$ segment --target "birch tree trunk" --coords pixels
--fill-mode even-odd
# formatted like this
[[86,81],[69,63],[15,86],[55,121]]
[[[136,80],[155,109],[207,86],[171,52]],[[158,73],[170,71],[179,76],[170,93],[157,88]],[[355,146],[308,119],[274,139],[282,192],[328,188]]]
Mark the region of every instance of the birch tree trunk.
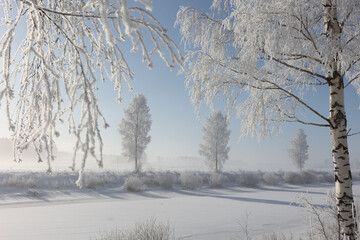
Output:
[[355,211],[353,207],[352,178],[349,159],[349,155],[347,137],[347,122],[345,110],[344,93],[344,84],[343,77],[341,74],[341,64],[337,58],[336,50],[340,48],[341,29],[337,19],[336,0],[327,0],[324,5],[325,15],[324,21],[328,42],[328,46],[330,50],[334,51],[334,56],[329,68],[328,82],[329,86],[329,92],[330,114],[329,119],[331,124],[332,156],[334,165],[335,181],[336,200],[338,215],[338,220],[340,224],[340,229],[343,239],[355,239],[356,224],[355,217]]
[[349,236],[349,239],[355,239],[355,213],[353,207],[352,180],[349,158],[346,124],[346,115],[344,109],[344,87],[341,75],[331,79],[330,92],[330,120],[332,124],[331,130],[332,148],[332,154],[334,166],[335,179],[336,201],[338,212],[338,219],[340,223],[341,231],[342,235]]

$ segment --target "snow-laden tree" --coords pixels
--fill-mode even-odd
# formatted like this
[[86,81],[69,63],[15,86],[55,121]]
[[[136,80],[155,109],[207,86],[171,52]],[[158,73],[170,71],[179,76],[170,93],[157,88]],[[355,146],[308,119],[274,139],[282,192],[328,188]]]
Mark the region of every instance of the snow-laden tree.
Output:
[[122,141],[123,155],[131,161],[134,161],[134,170],[137,174],[141,169],[141,158],[147,145],[151,140],[149,133],[151,126],[152,121],[151,116],[149,112],[150,110],[147,104],[147,101],[144,95],[139,94],[134,96],[131,101],[127,109],[124,110],[124,116],[119,125],[119,131],[122,137]]
[[[189,7],[180,7],[175,25],[179,26],[185,47],[188,51],[187,58],[186,85],[189,89],[192,103],[199,108],[202,101],[212,105],[218,95],[224,95],[227,100],[227,110],[237,109],[237,117],[241,119],[242,135],[255,135],[264,136],[278,131],[284,122],[295,122],[328,128],[331,134],[338,214],[342,235],[354,240],[356,225],[353,204],[352,181],[349,159],[347,120],[345,110],[344,96],[347,92],[356,90],[360,95],[360,2],[356,0],[325,0],[319,1],[297,0],[214,0],[211,6],[212,13],[208,14]],[[323,87],[329,90],[329,106],[319,107],[307,98]],[[329,115],[325,112],[329,108]]]
[[224,163],[228,158],[228,153],[230,149],[228,146],[228,143],[230,134],[230,130],[228,130],[228,123],[226,117],[219,111],[213,111],[207,119],[202,129],[203,135],[203,143],[199,147],[199,154],[205,157],[206,162],[210,169],[218,173],[222,168]]
[[102,166],[102,139],[100,133],[100,125],[108,126],[99,108],[96,95],[97,83],[111,80],[119,94],[117,99],[121,102],[121,92],[124,82],[131,89],[130,81],[134,75],[125,58],[124,51],[136,51],[140,48],[143,58],[149,68],[153,66],[151,58],[152,54],[158,54],[170,68],[181,61],[181,55],[177,47],[167,34],[168,33],[151,13],[152,5],[150,1],[144,0],[124,0],[0,0],[0,101],[4,102],[9,127],[13,134],[16,161],[20,160],[18,153],[30,145],[34,145],[36,149],[44,149],[47,153],[48,171],[51,171],[51,161],[53,157],[53,137],[59,135],[57,124],[67,120],[69,132],[77,137],[72,169],[75,169],[76,152],[83,152],[77,185],[82,186],[82,175],[88,155],[92,155],[100,167]]
[[309,147],[307,143],[306,136],[306,135],[303,129],[299,129],[296,133],[295,137],[291,142],[291,148],[287,151],[289,152],[289,156],[291,159],[296,168],[300,170],[303,170],[306,160],[308,160],[308,149]]

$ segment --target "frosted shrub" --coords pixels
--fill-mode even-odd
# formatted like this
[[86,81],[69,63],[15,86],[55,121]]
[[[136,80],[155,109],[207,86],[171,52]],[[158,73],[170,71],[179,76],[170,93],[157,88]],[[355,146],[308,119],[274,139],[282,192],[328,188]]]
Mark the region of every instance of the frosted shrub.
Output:
[[222,174],[216,173],[214,173],[210,175],[209,182],[209,186],[214,188],[221,187],[225,179],[225,178]]
[[256,172],[248,172],[242,171],[237,181],[240,186],[249,187],[253,187],[257,186],[260,182],[260,179]]
[[202,181],[202,179],[200,175],[193,172],[182,172],[180,175],[180,182],[181,186],[185,189],[189,189],[192,190],[199,187],[201,185]]
[[285,172],[284,176],[284,180],[286,183],[295,185],[298,184],[303,184],[300,182],[302,182],[299,174],[295,172]]
[[261,240],[286,240],[286,237],[281,233],[277,233],[271,232],[273,233],[267,234],[261,238],[263,239]]
[[294,172],[285,172],[284,177],[284,181],[289,184],[299,184],[300,180],[299,174],[298,174]]
[[263,181],[268,185],[275,186],[279,185],[279,184],[281,181],[281,177],[280,177],[274,173],[273,173],[268,172],[263,175]]
[[140,178],[135,176],[131,176],[125,180],[124,187],[127,191],[134,192],[139,192],[143,190],[144,190],[145,187],[143,182]]
[[158,180],[158,175],[161,173],[148,172],[145,172],[137,174],[138,177],[140,177],[143,183],[144,184],[148,186],[154,186],[158,185],[157,178]]
[[316,177],[311,173],[302,171],[303,172],[285,172],[284,177],[284,181],[289,184],[298,185],[305,184],[316,183],[317,181]]
[[168,223],[163,223],[159,222],[155,219],[151,219],[146,221],[136,223],[134,227],[130,229],[126,230],[121,230],[117,229],[107,232],[100,233],[94,240],[171,240],[175,239],[173,232]]
[[237,172],[222,172],[222,174],[226,179],[227,182],[232,183],[236,183],[238,178],[239,173]]
[[30,178],[27,178],[21,177],[17,175],[13,175],[8,179],[2,182],[6,186],[13,187],[30,188],[34,188],[36,187],[36,183],[35,183],[34,179]]
[[166,174],[159,174],[156,179],[157,184],[164,189],[172,189],[173,185],[176,183],[177,179],[173,174],[169,173],[164,173]]
[[29,190],[28,191],[28,195],[32,197],[39,197],[40,193],[37,191],[33,189]]
[[14,175],[8,179],[4,181],[4,185],[6,186],[15,187],[19,186],[19,182],[20,182],[19,176],[15,175]]
[[49,185],[56,189],[60,188],[60,185],[58,180],[54,180],[49,183],[47,184]]
[[334,174],[331,172],[316,172],[315,175],[316,173],[316,178],[317,182],[326,183],[333,183],[334,181]]
[[85,181],[85,185],[87,188],[91,188],[93,189],[99,186],[104,186],[104,182],[103,179],[97,176],[91,175],[87,176],[86,175]]
[[36,184],[34,180],[35,179],[29,178],[31,179],[26,179],[24,183],[24,187],[31,188],[36,188]]
[[300,175],[305,185],[306,184],[318,183],[320,181],[317,178],[316,174],[315,174],[310,171],[311,172],[306,171],[302,171],[301,173],[300,171]]

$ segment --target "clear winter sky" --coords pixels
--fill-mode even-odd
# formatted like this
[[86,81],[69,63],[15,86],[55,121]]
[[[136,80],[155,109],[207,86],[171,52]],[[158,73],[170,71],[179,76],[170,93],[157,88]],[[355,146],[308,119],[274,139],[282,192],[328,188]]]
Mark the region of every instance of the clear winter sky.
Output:
[[[135,79],[132,83],[134,91],[129,92],[124,83],[123,96],[123,102],[119,105],[116,100],[117,92],[113,90],[112,82],[98,85],[100,89],[98,93],[99,104],[105,117],[110,125],[110,128],[102,130],[104,145],[104,153],[121,155],[121,138],[118,132],[118,125],[123,116],[123,109],[127,107],[132,96],[136,94],[144,94],[148,100],[153,122],[150,133],[152,140],[145,151],[149,160],[163,158],[176,159],[182,157],[199,157],[198,147],[202,140],[201,128],[204,121],[210,112],[207,105],[202,105],[200,118],[197,117],[184,85],[185,75],[178,75],[178,67],[171,72],[157,55],[154,59],[154,66],[153,70],[148,70],[145,63],[141,62],[141,54],[139,50],[139,53],[128,53],[126,57],[135,75]],[[229,165],[235,170],[241,169],[265,170],[294,169],[289,159],[287,150],[290,146],[290,142],[298,128],[304,128],[309,146],[309,159],[305,167],[332,168],[331,157],[331,146],[329,129],[302,125],[295,123],[288,123],[284,125],[282,134],[264,138],[259,144],[258,139],[249,137],[240,139],[240,121],[234,117],[230,120],[230,131],[231,129],[229,159],[225,164],[225,169],[229,169]],[[182,50],[181,38],[178,30],[173,26],[179,6],[191,6],[209,12],[210,0],[153,0],[153,15],[168,29],[168,33]],[[360,131],[360,121],[359,100],[353,87],[347,89],[346,110],[348,117],[348,126],[354,132]],[[315,96],[310,96],[308,100],[317,110],[326,116],[328,115],[328,92],[325,88],[323,92],[319,91]],[[360,134],[349,138],[350,158],[353,163],[360,160]],[[57,142],[58,150],[71,152],[74,144],[74,138],[63,133]],[[5,137],[9,136],[4,118],[4,109],[1,108],[1,117],[0,136]],[[217,105],[219,107],[224,106],[224,100],[220,98]],[[64,126],[63,131],[67,130]]]

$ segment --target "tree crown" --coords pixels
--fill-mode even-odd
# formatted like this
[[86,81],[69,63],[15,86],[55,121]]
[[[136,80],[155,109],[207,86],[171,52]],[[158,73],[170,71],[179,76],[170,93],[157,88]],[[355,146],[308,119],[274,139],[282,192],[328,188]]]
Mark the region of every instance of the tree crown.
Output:
[[[238,118],[242,119],[241,126],[243,136],[248,134],[262,136],[279,131],[283,122],[299,122],[312,125],[328,127],[332,124],[322,111],[317,109],[307,102],[305,95],[310,91],[315,91],[320,88],[329,87],[329,78],[332,74],[333,60],[337,59],[338,72],[344,79],[346,88],[352,84],[359,92],[360,47],[360,21],[358,17],[360,13],[359,2],[354,0],[337,1],[337,20],[341,28],[341,35],[327,36],[326,27],[329,20],[328,9],[316,1],[296,0],[270,1],[256,0],[246,1],[236,0],[226,1],[214,0],[211,8],[212,14],[206,14],[190,7],[183,7],[178,11],[176,23],[179,27],[185,46],[188,50],[185,61],[188,69],[185,73],[186,77],[186,85],[189,89],[192,102],[198,110],[202,101],[212,106],[216,98],[222,94],[227,100],[227,108],[228,112],[236,108]],[[303,113],[312,113],[318,118],[314,121],[305,121]]]

